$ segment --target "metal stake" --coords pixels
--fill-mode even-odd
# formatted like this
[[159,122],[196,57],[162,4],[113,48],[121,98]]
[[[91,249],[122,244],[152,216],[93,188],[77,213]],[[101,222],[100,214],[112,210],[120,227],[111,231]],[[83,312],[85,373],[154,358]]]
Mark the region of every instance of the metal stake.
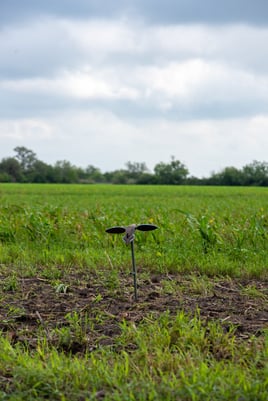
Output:
[[131,242],[131,248],[132,262],[133,272],[132,270],[133,275],[134,289],[134,300],[137,301],[137,273],[135,260],[134,247],[134,241]]

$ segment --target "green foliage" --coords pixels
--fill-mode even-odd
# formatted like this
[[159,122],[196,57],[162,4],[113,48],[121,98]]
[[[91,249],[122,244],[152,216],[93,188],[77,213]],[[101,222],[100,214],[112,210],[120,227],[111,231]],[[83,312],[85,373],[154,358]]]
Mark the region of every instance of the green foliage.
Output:
[[16,291],[18,287],[18,283],[17,276],[14,274],[12,274],[12,275],[6,278],[3,283],[3,290],[6,291]]
[[[41,341],[35,352],[13,345],[2,335],[0,340],[1,399],[6,400],[83,400],[103,399],[108,400],[186,400],[250,400],[266,401],[268,388],[267,369],[268,341],[266,337],[262,342],[255,339],[248,345],[236,342],[234,331],[227,333],[216,323],[210,323],[203,325],[198,316],[190,319],[181,312],[172,320],[167,312],[156,320],[152,317],[145,318],[139,326],[131,325],[126,322],[121,323],[122,334],[117,338],[115,353],[109,347],[93,350],[85,354],[83,358],[58,352],[55,348],[49,347],[46,341]],[[63,345],[69,342],[74,334],[82,340],[84,335],[83,324],[76,315],[69,317],[71,325],[67,330],[63,328],[57,333]]]
[[185,183],[187,177],[189,173],[189,172],[185,165],[178,160],[174,160],[176,159],[172,155],[171,162],[167,164],[162,162],[158,163],[155,167],[154,169],[156,181],[157,184],[176,185],[182,184]]
[[243,173],[244,185],[266,186],[268,185],[268,163],[266,162],[259,162],[255,160],[250,164],[247,165],[243,167]]
[[69,290],[69,286],[63,283],[60,283],[55,286],[55,291],[58,293],[62,293],[66,294]]
[[22,168],[19,162],[19,161],[14,158],[8,157],[10,158],[5,158],[0,162],[1,182],[20,182],[22,179]]
[[205,179],[205,184],[215,185],[238,186],[268,186],[268,162],[259,162],[255,160],[251,163],[246,165],[240,170],[234,167],[228,167],[224,168],[221,172],[212,174],[211,178]]
[[[24,266],[22,274],[29,274],[29,270],[42,266],[41,276],[59,280],[62,274],[62,270],[74,265],[93,270],[106,266],[114,271],[118,267],[125,270],[130,270],[130,249],[124,245],[121,235],[106,235],[105,229],[114,225],[126,225],[132,223],[150,223],[159,226],[158,230],[146,233],[137,232],[135,240],[137,251],[137,264],[148,271],[171,272],[185,272],[194,270],[208,275],[221,274],[233,276],[260,276],[266,273],[268,233],[267,198],[266,188],[240,188],[179,187],[135,186],[63,186],[43,185],[27,186],[2,184],[0,188],[2,199],[0,210],[0,263]],[[116,277],[111,273],[109,278],[110,286],[116,288]]]
[[216,223],[214,218],[206,215],[202,215],[199,219],[195,217],[191,214],[187,212],[178,210],[185,215],[188,223],[193,230],[199,232],[200,236],[201,236],[204,252],[207,253],[211,247],[214,247],[222,242],[220,235],[217,232],[217,228]]
[[189,175],[188,168],[179,160],[172,156],[169,163],[160,162],[155,165],[154,169],[154,173],[151,173],[144,162],[133,162],[129,161],[125,164],[126,168],[108,172],[102,173],[100,169],[90,164],[85,169],[73,165],[68,161],[64,160],[56,162],[54,166],[45,163],[37,159],[36,154],[31,150],[21,146],[14,149],[17,156],[5,158],[0,161],[0,182],[17,182],[40,183],[82,183],[86,184],[99,183],[126,184],[185,185],[210,185],[233,186],[268,186],[268,163],[256,161],[256,160],[240,169],[230,166],[226,167],[221,171],[213,174],[209,177],[200,179]]
[[[108,312],[99,308],[107,294],[114,300],[125,292],[117,273],[131,274],[130,248],[123,243],[121,235],[107,235],[104,230],[110,226],[145,223],[156,224],[160,229],[147,233],[137,232],[135,238],[136,259],[139,277],[150,279],[153,274],[166,273],[161,291],[171,295],[178,294],[182,288],[170,278],[169,273],[189,273],[192,293],[204,296],[212,295],[211,277],[258,277],[267,278],[268,209],[266,188],[231,188],[159,186],[57,185],[37,185],[1,184],[0,189],[0,256],[2,296],[13,295],[21,287],[23,278],[33,276],[51,286],[53,294],[64,299],[66,306],[76,283],[69,272],[79,271],[90,287],[94,282],[93,271],[107,291],[104,295],[98,288],[91,300],[86,301],[83,310],[71,310],[52,330],[39,314],[38,336],[35,347],[23,339],[29,329],[26,325],[22,334],[3,331],[0,336],[0,399],[13,401],[51,400],[55,401],[84,400],[201,400],[266,401],[268,389],[268,337],[265,329],[257,338],[253,336],[246,341],[237,340],[235,326],[222,327],[219,322],[202,320],[197,312],[193,318],[181,312],[171,316],[168,311],[156,316],[153,312],[143,317],[141,322],[128,322],[113,315],[108,317],[119,324],[120,330],[111,343],[99,340],[95,347],[87,348],[88,339],[94,336],[108,316]],[[19,318],[22,322],[26,315],[25,308],[11,303],[1,324],[12,325]],[[239,294],[265,300],[266,295],[252,284],[239,289]],[[88,308],[95,313],[96,319],[89,318]],[[16,345],[16,335],[22,336]]]

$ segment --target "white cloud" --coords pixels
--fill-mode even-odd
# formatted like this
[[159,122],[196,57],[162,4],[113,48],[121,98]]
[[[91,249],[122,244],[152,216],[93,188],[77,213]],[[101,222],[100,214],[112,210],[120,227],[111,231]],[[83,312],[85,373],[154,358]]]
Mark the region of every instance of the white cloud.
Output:
[[[254,159],[263,160],[267,157],[267,141],[268,117],[262,110],[268,110],[268,57],[265,52],[268,40],[268,29],[256,26],[236,25],[148,25],[141,21],[126,19],[60,19],[45,17],[30,21],[26,25],[9,26],[0,31],[0,101],[2,105],[0,122],[1,156],[8,156],[2,152],[19,144],[32,148],[43,161],[51,163],[57,160],[66,159],[77,165],[95,164],[104,171],[122,167],[126,161],[145,161],[151,169],[161,160],[167,162],[173,154],[188,166],[191,173],[198,175],[208,175],[210,171],[229,165],[241,166]],[[4,114],[8,107],[9,120]]]
[[135,26],[127,20],[102,20],[74,21],[66,20],[61,23],[73,44],[78,47],[81,51],[90,55],[94,54],[97,58],[102,53],[106,58],[113,54],[129,54],[135,52],[140,51],[141,47],[139,39],[143,34],[143,29],[139,29],[139,26]]
[[106,77],[107,73],[106,71],[87,71],[85,70],[83,71],[68,72],[64,74],[64,78],[60,81],[63,88],[66,93],[74,96],[80,98],[96,97],[121,99],[136,99],[138,95],[138,90],[133,87],[128,86],[116,79],[116,75],[114,71]]
[[18,140],[32,140],[30,139],[39,140],[46,140],[52,138],[52,131],[49,122],[43,121],[39,119],[30,119],[22,118],[24,119],[12,120],[3,120],[5,119],[0,120],[0,138],[3,140],[7,139]]
[[106,73],[105,71],[101,72],[94,71],[90,68],[84,68],[77,71],[65,71],[53,78],[43,78],[21,79],[0,81],[0,88],[14,92],[38,94],[45,94],[67,96],[80,99],[95,98],[112,98],[117,99],[124,98],[133,99],[137,98],[138,92],[135,88],[122,85],[122,83],[116,81],[116,77],[105,77]]
[[199,59],[192,59],[181,62],[172,63],[160,67],[156,66],[140,68],[139,73],[140,79],[144,84],[147,89],[147,95],[154,97],[157,92],[167,97],[177,99],[182,101],[199,103],[217,100],[224,102],[238,100],[243,102],[246,99],[260,98],[258,99],[268,101],[268,75],[263,77],[216,62]]
[[18,71],[28,63],[29,72],[35,66],[46,68],[49,71],[62,70],[67,65],[74,66],[80,63],[99,65],[108,61],[114,65],[131,64],[143,64],[143,60],[158,64],[171,62],[176,60],[205,58],[236,65],[241,69],[260,68],[264,73],[268,65],[268,59],[264,52],[268,39],[268,28],[255,26],[237,25],[208,26],[195,24],[179,25],[158,25],[148,26],[141,22],[131,20],[126,18],[117,20],[101,19],[75,20],[50,18],[45,17],[31,21],[26,25],[22,25],[7,27],[0,32],[1,63],[4,67],[14,60],[14,68],[17,64]]
[[48,94],[52,96],[62,96],[80,100],[93,99],[121,100],[127,99],[134,102],[146,101],[151,103],[152,107],[166,110],[170,109],[178,103],[188,108],[193,104],[202,106],[211,103],[211,109],[213,113],[213,102],[219,102],[223,108],[226,103],[237,103],[238,108],[246,102],[264,102],[268,104],[268,77],[260,76],[244,71],[232,68],[226,65],[199,59],[194,59],[181,62],[172,63],[162,66],[141,66],[135,69],[123,67],[119,76],[116,67],[108,69],[102,68],[98,69],[84,66],[81,70],[65,71],[53,78],[34,78],[0,82],[0,88],[16,93]]
[[208,27],[199,25],[156,26],[146,27],[144,24],[122,19],[117,21],[101,20],[78,21],[49,19],[38,20],[28,25],[5,30],[0,36],[0,44],[3,48],[4,57],[1,59],[0,66],[5,67],[5,60],[13,59],[19,73],[21,61],[25,69],[26,61],[30,67],[33,62],[38,72],[40,62],[45,64],[44,70],[49,70],[50,62],[53,66],[54,74],[33,75],[20,77],[16,76],[0,81],[0,88],[10,91],[13,96],[18,92],[36,95],[66,96],[75,100],[97,99],[127,99],[133,101],[150,103],[152,108],[168,110],[178,103],[183,103],[185,108],[204,103],[211,104],[211,115],[213,111],[213,102],[218,102],[223,105],[231,101],[241,103],[268,102],[268,75],[266,70],[263,74],[253,70],[253,65],[268,65],[268,57],[264,57],[263,51],[268,40],[268,29],[243,26]]

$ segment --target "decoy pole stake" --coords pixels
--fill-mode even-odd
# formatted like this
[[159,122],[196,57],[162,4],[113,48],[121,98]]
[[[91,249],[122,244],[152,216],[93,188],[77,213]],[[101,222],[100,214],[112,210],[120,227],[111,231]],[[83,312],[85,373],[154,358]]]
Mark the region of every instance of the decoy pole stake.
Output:
[[133,271],[132,269],[133,274],[134,292],[134,300],[137,301],[137,273],[135,260],[134,247],[134,241],[132,241],[131,244],[131,249],[132,261],[132,265]]
[[135,236],[134,233],[136,229],[140,230],[141,231],[149,231],[157,229],[158,227],[154,225],[150,224],[142,224],[138,225],[134,224],[132,224],[128,226],[117,226],[106,229],[107,234],[108,233],[115,234],[125,233],[123,239],[126,244],[131,244],[132,267],[133,280],[134,284],[134,299],[136,302],[138,298],[137,295],[137,272],[135,260],[134,244],[134,240]]

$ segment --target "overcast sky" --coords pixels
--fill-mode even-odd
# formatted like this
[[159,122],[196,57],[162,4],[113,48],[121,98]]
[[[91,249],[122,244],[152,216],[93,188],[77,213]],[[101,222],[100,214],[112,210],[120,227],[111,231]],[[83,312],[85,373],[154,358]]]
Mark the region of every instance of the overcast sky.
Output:
[[151,171],[161,161],[168,163],[172,156],[184,163],[193,176],[206,177],[228,166],[241,167],[255,160],[268,162],[268,0],[60,0],[1,0],[0,7],[0,158],[15,156],[15,146],[24,146],[34,151],[40,160],[53,165],[57,160],[67,160],[79,167],[93,165],[103,172],[124,168],[127,161],[144,162]]

